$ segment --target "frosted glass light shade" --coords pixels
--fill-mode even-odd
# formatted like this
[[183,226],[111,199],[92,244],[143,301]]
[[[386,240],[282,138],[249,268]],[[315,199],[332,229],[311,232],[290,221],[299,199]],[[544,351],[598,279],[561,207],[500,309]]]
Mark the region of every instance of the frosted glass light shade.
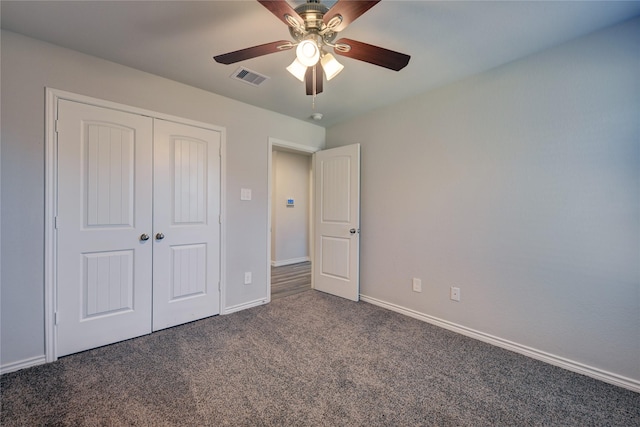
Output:
[[295,77],[302,82],[304,82],[307,69],[307,68],[308,67],[303,64],[296,58],[286,69]]
[[310,40],[304,40],[299,43],[296,49],[296,54],[297,58],[303,65],[307,66],[312,66],[316,64],[320,58],[320,50],[314,41]]
[[343,65],[338,62],[332,54],[328,53],[322,57],[321,62],[324,72],[328,81],[340,73],[344,67]]

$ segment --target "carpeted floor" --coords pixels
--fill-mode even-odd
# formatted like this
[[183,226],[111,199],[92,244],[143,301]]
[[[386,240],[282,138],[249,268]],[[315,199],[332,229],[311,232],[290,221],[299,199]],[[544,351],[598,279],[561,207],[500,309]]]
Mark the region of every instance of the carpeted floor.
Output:
[[229,315],[210,318],[113,345],[62,358],[56,362],[1,376],[1,425],[6,426],[222,426],[533,426],[640,426],[640,394],[567,371],[362,302],[354,303],[312,290],[276,300],[269,304]]

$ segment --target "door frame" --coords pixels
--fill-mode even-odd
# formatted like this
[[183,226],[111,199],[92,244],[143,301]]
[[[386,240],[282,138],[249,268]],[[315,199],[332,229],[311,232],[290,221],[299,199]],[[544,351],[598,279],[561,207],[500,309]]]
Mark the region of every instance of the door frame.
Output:
[[57,292],[57,245],[56,224],[58,187],[57,182],[57,141],[56,122],[58,115],[58,101],[63,99],[95,106],[179,123],[220,132],[221,136],[220,153],[221,157],[220,172],[220,300],[219,313],[224,314],[224,307],[226,284],[226,154],[226,128],[211,124],[178,117],[135,107],[52,88],[46,86],[45,91],[45,181],[44,282],[45,362],[52,362],[57,360],[56,302]]
[[[271,267],[272,215],[272,210],[273,184],[272,179],[273,175],[273,153],[274,147],[280,148],[286,151],[311,157],[315,153],[324,149],[321,147],[308,146],[271,137],[268,137],[268,157],[267,184],[268,188],[267,209],[267,252],[267,276],[266,303],[271,302]],[[313,161],[311,161],[310,170],[309,203],[310,201],[309,222],[309,243],[310,259],[313,260],[313,233],[314,229],[313,218],[313,174]],[[312,281],[311,286],[313,289],[313,271],[312,272]],[[311,266],[313,270],[314,263],[312,262]]]

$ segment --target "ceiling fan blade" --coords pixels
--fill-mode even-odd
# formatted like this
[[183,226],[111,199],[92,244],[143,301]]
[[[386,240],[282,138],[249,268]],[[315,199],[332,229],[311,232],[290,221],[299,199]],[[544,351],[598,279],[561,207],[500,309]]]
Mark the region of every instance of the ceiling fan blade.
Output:
[[[405,54],[357,41],[345,38],[334,42],[337,46],[334,50],[335,54],[366,62],[393,70],[398,71],[405,67],[410,60],[410,56]],[[347,51],[340,49],[340,45],[347,45],[351,48]]]
[[257,57],[290,49],[293,47],[292,43],[286,40],[277,41],[247,48],[236,51],[214,56],[216,62],[224,64],[230,64]]
[[[307,68],[305,76],[306,94],[311,95],[322,93],[323,89],[323,70],[319,62],[318,64]],[[315,70],[315,83],[314,80],[314,68]],[[314,82],[315,84],[315,94],[314,91]]]
[[292,22],[286,19],[288,14],[293,21],[297,23],[299,27],[304,28],[304,21],[294,9],[284,0],[257,0],[261,4],[288,26],[292,27]]
[[371,8],[377,4],[380,0],[364,1],[342,0],[338,0],[323,17],[323,22],[328,25],[331,20],[332,19],[337,16],[342,16],[342,21],[336,27],[332,28],[332,31],[337,32],[344,30],[348,25]]

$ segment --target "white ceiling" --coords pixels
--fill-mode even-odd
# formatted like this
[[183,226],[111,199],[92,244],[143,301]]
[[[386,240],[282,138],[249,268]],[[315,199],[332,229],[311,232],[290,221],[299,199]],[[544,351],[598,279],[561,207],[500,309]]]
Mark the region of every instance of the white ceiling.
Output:
[[[290,116],[309,121],[313,111],[324,113],[324,119],[316,124],[328,127],[354,116],[495,67],[627,19],[640,15],[640,1],[411,1],[383,0],[338,35],[412,55],[406,69],[397,72],[344,57],[337,57],[345,66],[344,71],[330,82],[325,82],[324,93],[317,96],[313,110],[311,96],[307,96],[303,85],[284,69],[295,57],[295,51],[285,51],[231,65],[218,64],[211,58],[215,55],[277,40],[290,39],[287,27],[258,2],[251,0],[220,1],[1,1],[0,8],[2,28],[122,64]],[[271,78],[257,88],[228,78],[241,65]],[[295,7],[304,0],[289,1]]]

